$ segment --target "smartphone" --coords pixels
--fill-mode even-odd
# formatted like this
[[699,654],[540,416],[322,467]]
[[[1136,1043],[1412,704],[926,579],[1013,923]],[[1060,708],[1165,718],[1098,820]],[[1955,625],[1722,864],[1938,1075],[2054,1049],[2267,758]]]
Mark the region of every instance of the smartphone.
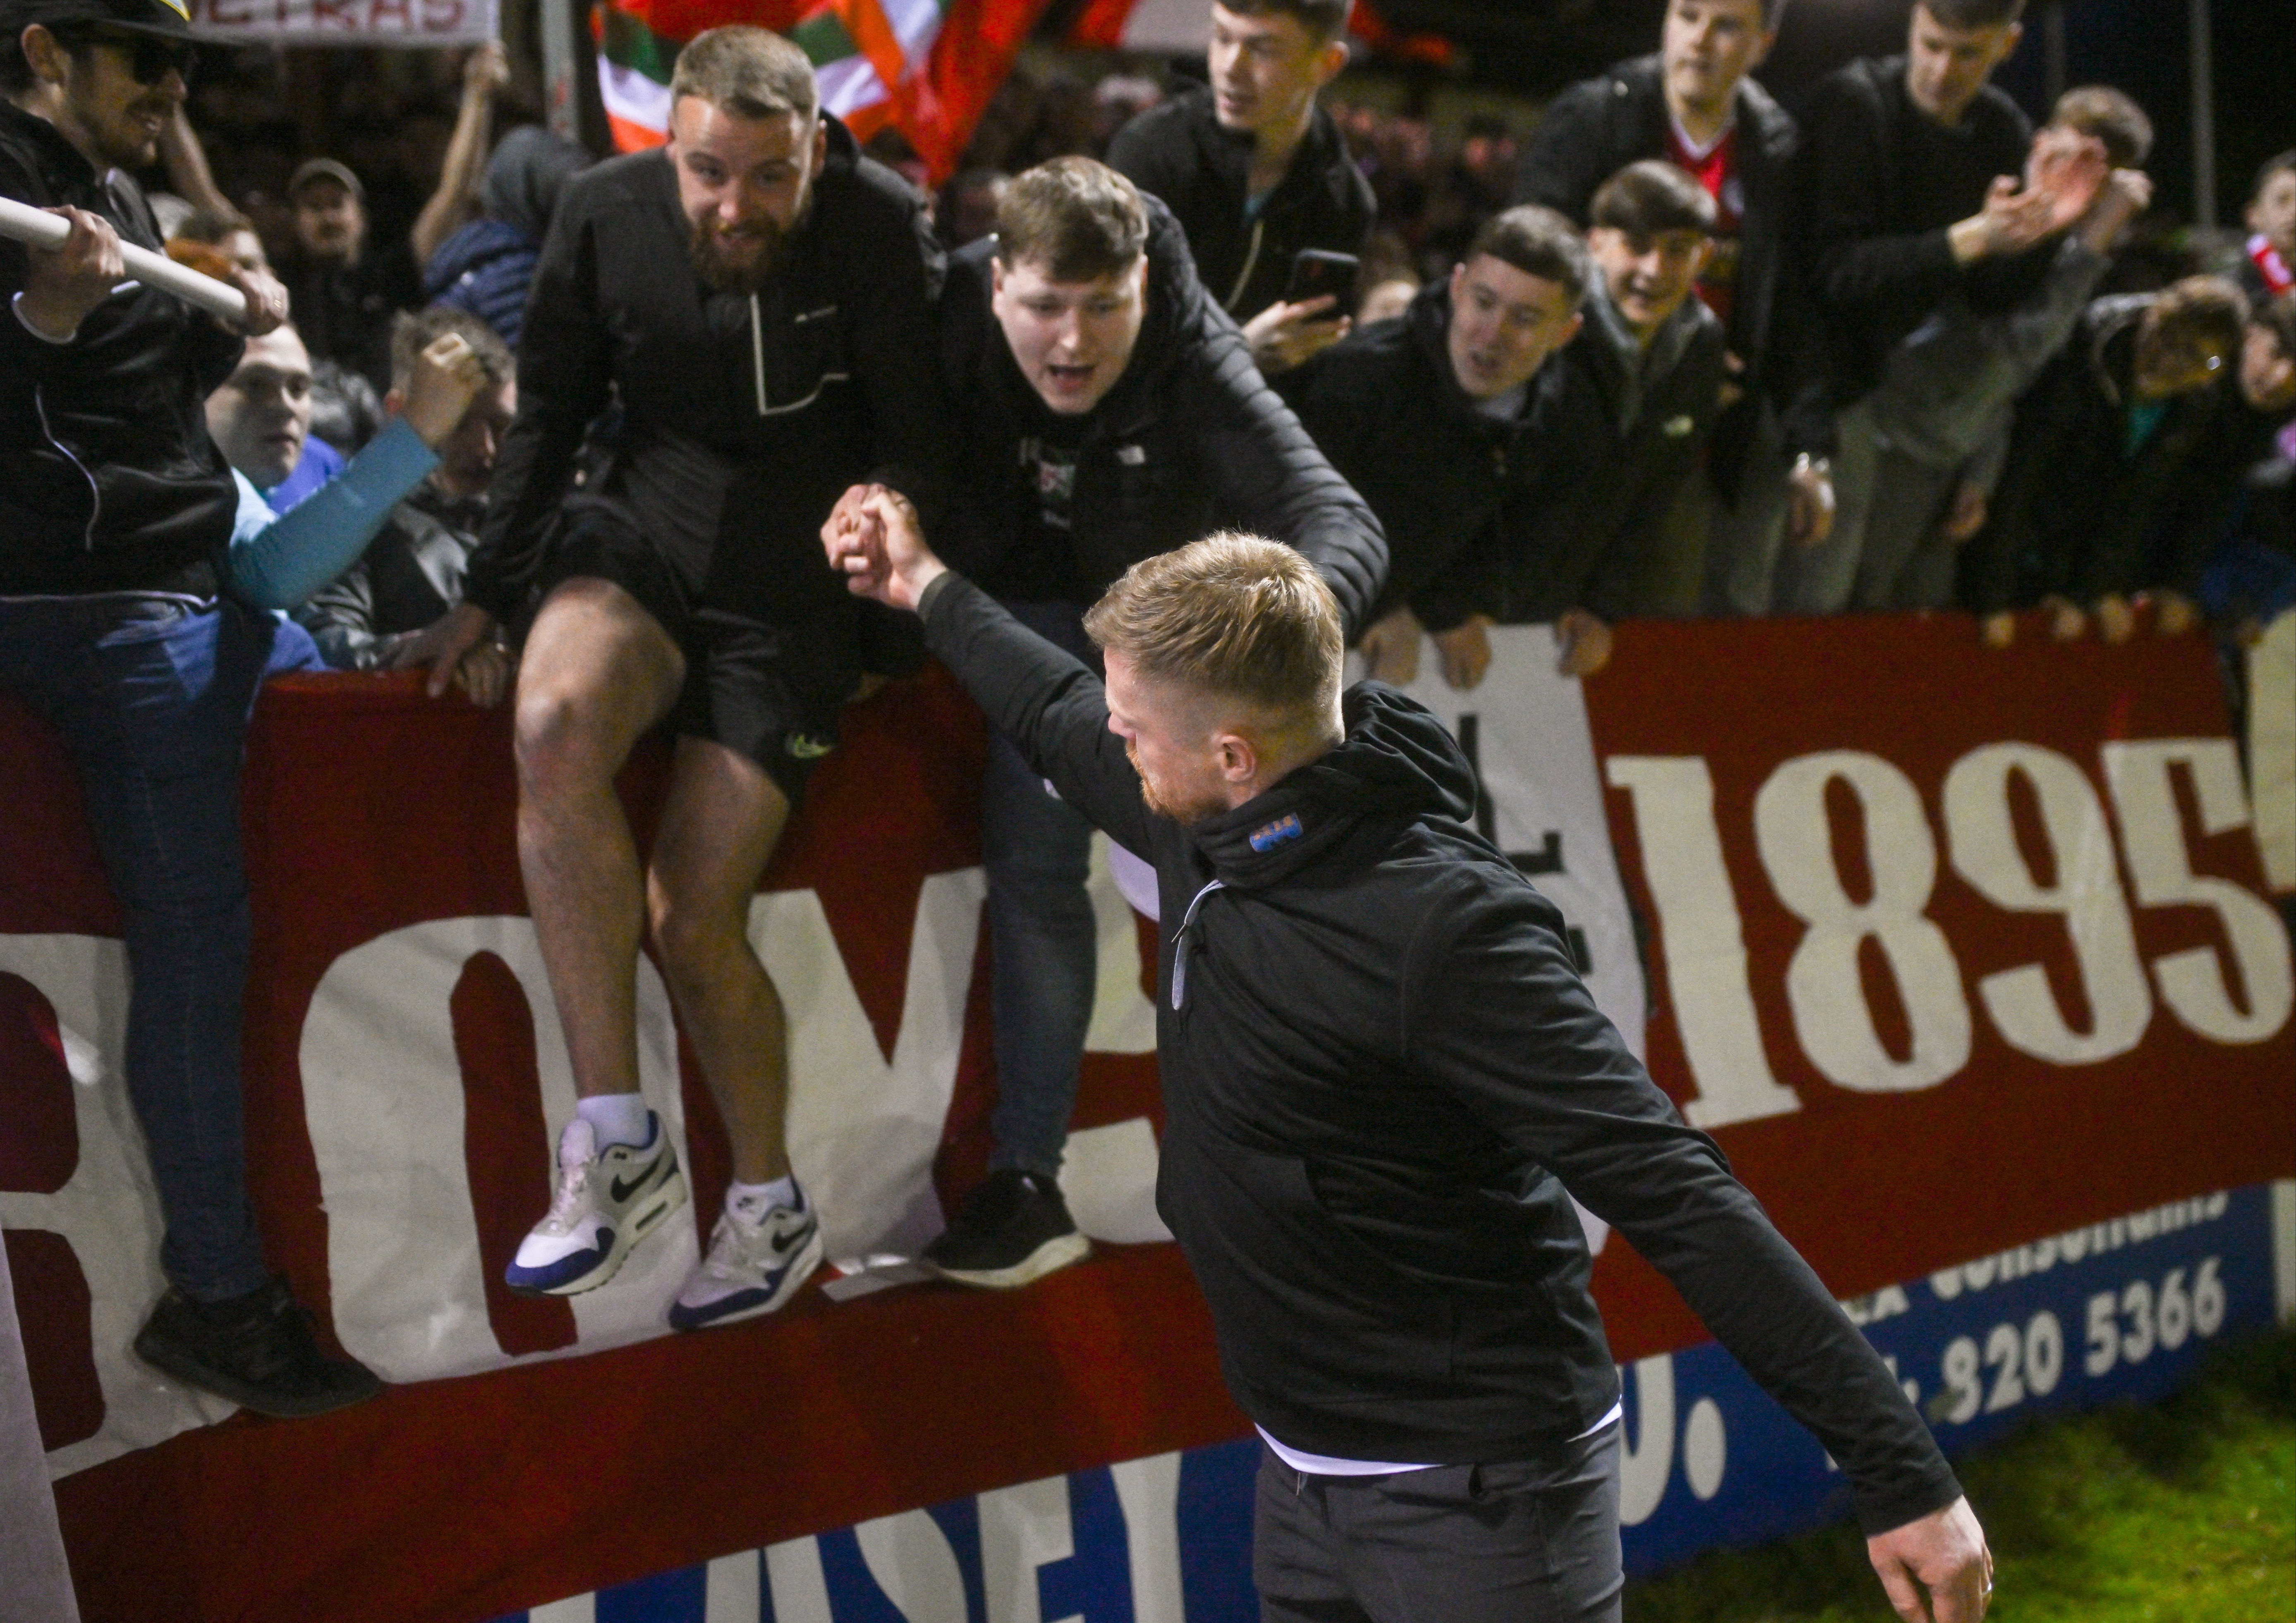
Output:
[[1336,302],[1330,313],[1330,319],[1338,319],[1350,313],[1359,262],[1357,256],[1314,249],[1300,250],[1294,258],[1284,298],[1286,302],[1296,303],[1329,294],[1335,297]]

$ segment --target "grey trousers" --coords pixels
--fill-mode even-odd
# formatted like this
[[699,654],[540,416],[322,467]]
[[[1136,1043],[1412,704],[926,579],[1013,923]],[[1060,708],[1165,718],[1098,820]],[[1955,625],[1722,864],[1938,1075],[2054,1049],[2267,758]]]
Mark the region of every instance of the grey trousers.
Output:
[[1365,1478],[1304,1476],[1264,1447],[1257,1482],[1253,1567],[1264,1623],[1619,1623],[1623,1582],[1619,1518],[1620,1423],[1614,1422],[1546,1459],[1506,1463],[1454,1466]]
[[1860,611],[1938,609],[1950,607],[1954,599],[1956,547],[1941,535],[1942,527],[1960,480],[1957,468],[1937,468],[1886,447],[1877,450],[1850,606]]

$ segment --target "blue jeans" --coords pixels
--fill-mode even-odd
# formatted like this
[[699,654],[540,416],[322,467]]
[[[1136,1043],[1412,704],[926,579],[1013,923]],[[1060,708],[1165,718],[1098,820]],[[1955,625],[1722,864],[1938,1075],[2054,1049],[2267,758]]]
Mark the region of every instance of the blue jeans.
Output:
[[[1058,1174],[1078,1089],[1080,1062],[1096,992],[1096,924],[1086,889],[1092,828],[1080,814],[1046,790],[1044,779],[1003,735],[991,734],[982,792],[984,862],[987,872],[997,1098],[992,1115],[992,1171],[1017,1168],[1051,1176]],[[1099,655],[1083,632],[1078,604],[1010,602],[1004,605],[1022,624],[1099,669]]]
[[242,999],[249,955],[250,913],[241,845],[240,775],[247,721],[276,623],[228,603],[203,608],[186,599],[110,595],[0,602],[0,683],[54,725],[76,768],[97,848],[124,914],[131,987],[127,1021],[127,1084],[145,1137],[165,1221],[160,1265],[168,1280],[195,1299],[216,1300],[257,1289],[269,1278],[247,1198],[240,1072]]

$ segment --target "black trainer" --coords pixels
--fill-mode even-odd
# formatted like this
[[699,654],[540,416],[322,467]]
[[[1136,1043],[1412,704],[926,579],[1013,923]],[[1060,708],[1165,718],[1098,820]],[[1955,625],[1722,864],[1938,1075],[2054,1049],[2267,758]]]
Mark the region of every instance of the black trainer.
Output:
[[328,1356],[315,1343],[308,1313],[292,1299],[284,1281],[276,1277],[254,1291],[217,1303],[199,1303],[171,1287],[160,1299],[134,1342],[135,1352],[147,1363],[176,1379],[264,1414],[285,1419],[316,1414],[366,1400],[382,1391],[384,1384],[361,1364]]
[[1081,1259],[1090,1251],[1089,1241],[1076,1229],[1055,1180],[1022,1169],[1010,1168],[995,1172],[970,1194],[945,1233],[926,1248],[922,1259],[941,1277],[955,1283],[990,1288],[1016,1288]]

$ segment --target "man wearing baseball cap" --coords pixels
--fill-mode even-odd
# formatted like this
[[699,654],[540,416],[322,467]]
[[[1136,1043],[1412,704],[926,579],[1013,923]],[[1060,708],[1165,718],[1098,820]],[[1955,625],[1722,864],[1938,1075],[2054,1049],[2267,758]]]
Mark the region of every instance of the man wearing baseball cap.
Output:
[[[169,1287],[135,1341],[139,1355],[174,1378],[270,1414],[313,1414],[371,1397],[380,1385],[362,1366],[320,1352],[305,1314],[266,1263],[247,1199],[239,1059],[250,919],[239,834],[239,769],[247,718],[275,622],[222,594],[219,573],[239,503],[231,471],[207,432],[204,399],[236,366],[243,337],[172,297],[126,279],[120,243],[161,247],[151,209],[129,172],[147,165],[184,99],[194,53],[177,0],[0,0],[0,194],[66,217],[70,234],[53,250],[0,242],[0,686],[48,718],[73,759],[97,848],[121,906],[131,980],[124,1067],[165,1218],[160,1263]],[[233,278],[248,299],[247,332],[270,332],[285,317],[285,294],[267,275],[241,270]]]
[[297,324],[315,360],[327,361],[363,374],[380,395],[391,384],[391,333],[396,315],[424,304],[422,269],[441,242],[475,210],[478,179],[486,160],[495,96],[508,81],[507,60],[499,44],[489,43],[472,52],[465,61],[456,122],[434,192],[406,231],[378,239],[371,225],[365,187],[353,169],[331,157],[308,158],[292,172],[284,192],[291,211],[294,249],[280,266]]

